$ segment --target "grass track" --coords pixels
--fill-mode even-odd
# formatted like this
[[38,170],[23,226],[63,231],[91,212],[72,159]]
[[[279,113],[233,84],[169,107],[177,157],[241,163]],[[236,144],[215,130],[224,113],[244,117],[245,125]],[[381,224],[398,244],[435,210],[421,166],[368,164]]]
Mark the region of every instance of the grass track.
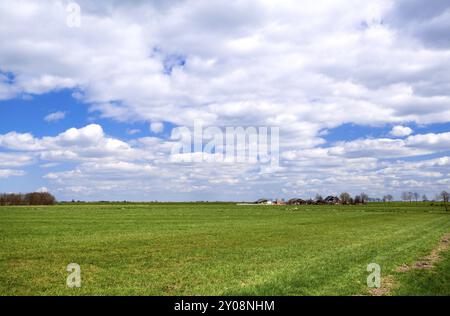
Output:
[[[381,265],[383,274],[390,274],[396,266],[414,261],[430,252],[443,234],[450,231],[450,215],[428,204],[393,203],[388,205],[372,204],[365,206],[238,206],[231,204],[110,204],[60,205],[52,207],[0,207],[0,295],[349,295],[368,294],[366,265],[373,262]],[[64,283],[68,273],[64,269],[71,261],[80,264],[82,271],[82,288],[68,289]],[[405,295],[415,290],[422,294],[442,292],[417,285],[407,275],[400,280],[405,285],[393,294]]]

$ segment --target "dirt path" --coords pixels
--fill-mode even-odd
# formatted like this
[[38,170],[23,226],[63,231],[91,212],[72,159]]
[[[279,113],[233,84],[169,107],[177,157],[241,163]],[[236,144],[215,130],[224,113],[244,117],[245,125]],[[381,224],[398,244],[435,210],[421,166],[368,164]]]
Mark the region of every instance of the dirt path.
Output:
[[[432,269],[441,259],[440,254],[450,248],[450,232],[442,237],[440,241],[436,247],[432,250],[430,254],[413,263],[409,265],[404,264],[396,268],[394,272],[400,273],[404,273],[409,271],[413,269]],[[389,295],[392,290],[397,286],[395,279],[391,274],[387,276],[382,278],[381,287],[379,288],[375,288],[370,290],[370,294],[373,296],[380,296]]]

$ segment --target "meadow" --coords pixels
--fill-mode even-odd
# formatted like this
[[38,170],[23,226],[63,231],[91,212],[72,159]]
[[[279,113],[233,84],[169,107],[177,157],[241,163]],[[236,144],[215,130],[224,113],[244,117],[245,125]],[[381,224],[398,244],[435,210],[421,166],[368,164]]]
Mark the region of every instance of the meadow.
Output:
[[[396,267],[414,262],[430,253],[444,235],[450,232],[450,213],[428,203],[371,203],[367,205],[345,206],[244,206],[224,203],[86,204],[67,204],[51,206],[0,207],[0,295],[372,295],[366,283],[368,263],[380,264],[383,278],[389,277],[394,286],[384,295],[450,295],[450,257],[447,251],[433,269],[396,272]],[[67,288],[66,283],[67,274],[66,268],[69,263],[80,264],[82,284],[81,288]]]

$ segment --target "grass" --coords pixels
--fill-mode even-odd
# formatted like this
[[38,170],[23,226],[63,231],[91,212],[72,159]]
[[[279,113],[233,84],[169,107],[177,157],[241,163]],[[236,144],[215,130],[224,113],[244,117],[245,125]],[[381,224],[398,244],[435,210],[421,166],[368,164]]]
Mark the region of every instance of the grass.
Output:
[[[368,294],[366,266],[373,261],[381,266],[383,275],[391,274],[397,266],[414,261],[430,252],[444,233],[450,232],[450,214],[428,203],[394,203],[359,206],[239,206],[232,204],[159,203],[155,204],[64,204],[51,207],[0,207],[0,295],[361,295]],[[450,258],[446,254],[446,259],[433,271],[420,272],[415,271],[399,276],[400,286],[392,295],[420,295],[449,294]],[[65,283],[67,277],[66,266],[73,261],[81,266],[82,288],[68,288]]]
[[408,273],[395,275],[397,278],[402,286],[401,286],[394,291],[393,295],[416,296],[450,296],[450,252],[448,251],[442,254],[442,260],[438,263],[434,269],[426,270],[413,270]]

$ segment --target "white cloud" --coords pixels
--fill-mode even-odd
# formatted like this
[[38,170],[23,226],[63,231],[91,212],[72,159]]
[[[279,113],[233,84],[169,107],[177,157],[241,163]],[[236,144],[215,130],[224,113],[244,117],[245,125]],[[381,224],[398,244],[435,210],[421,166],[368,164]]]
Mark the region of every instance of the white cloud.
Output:
[[117,139],[109,137],[105,135],[101,126],[96,124],[91,124],[79,129],[72,128],[54,137],[47,136],[42,138],[35,138],[32,134],[26,133],[22,134],[13,132],[4,135],[0,135],[0,147],[25,152],[35,153],[34,155],[45,161],[86,161],[122,158],[131,159],[138,159],[138,151],[134,149],[127,143]]
[[33,163],[33,157],[27,154],[11,152],[0,152],[0,167],[21,167],[27,165],[29,165]]
[[445,133],[438,133],[440,134],[432,133],[424,134],[411,136],[407,138],[406,142],[410,146],[420,147],[433,149],[437,151],[438,150],[446,151],[450,150],[450,132]]
[[12,176],[21,176],[25,175],[25,172],[21,170],[2,169],[1,169],[0,170],[0,178],[8,178]]
[[[332,193],[342,188],[354,194],[365,191],[375,196],[381,196],[387,192],[397,194],[406,188],[418,190],[428,193],[442,189],[450,167],[450,157],[445,157],[413,162],[401,160],[405,157],[444,153],[448,150],[447,133],[416,135],[403,139],[359,139],[354,141],[337,143],[330,147],[317,147],[282,151],[280,166],[269,171],[266,165],[240,163],[208,162],[174,163],[170,159],[173,142],[154,137],[139,138],[125,142],[105,135],[101,125],[92,124],[79,129],[73,128],[57,135],[38,138],[28,135],[15,134],[14,148],[20,152],[2,153],[0,161],[8,168],[14,167],[6,163],[10,160],[22,161],[20,165],[34,163],[59,168],[43,176],[59,194],[95,197],[101,194],[126,197],[130,187],[135,188],[133,195],[144,196],[156,194],[175,199],[218,196],[244,200],[257,195],[289,196],[298,195],[307,197],[316,193]],[[23,175],[22,171],[9,169],[2,171],[2,176]],[[76,166],[72,168],[59,164],[69,161]]]
[[40,150],[45,149],[40,144],[33,136],[32,134],[28,133],[22,133],[10,132],[6,134],[0,135],[0,147],[16,150],[22,150],[27,151]]
[[[280,115],[281,122],[293,135],[311,145],[316,143],[318,131],[345,123],[378,124],[410,122],[427,123],[449,121],[449,89],[435,88],[450,80],[450,53],[446,50],[424,46],[399,31],[396,25],[382,22],[392,14],[392,2],[384,0],[373,3],[340,0],[335,1],[300,3],[293,1],[284,1],[275,7],[270,2],[252,0],[239,2],[219,1],[213,4],[209,1],[177,1],[164,4],[141,2],[125,5],[118,3],[94,5],[87,1],[80,1],[83,15],[82,27],[78,29],[66,28],[65,2],[53,0],[36,6],[33,2],[5,3],[0,6],[1,22],[9,26],[0,32],[0,38],[9,44],[0,48],[0,65],[15,74],[14,82],[1,85],[8,95],[21,92],[38,94],[64,88],[77,88],[79,97],[104,116],[120,120],[139,120],[191,125],[196,117],[212,124],[242,124],[248,120],[257,125],[268,125]],[[32,29],[23,27],[29,20],[46,22],[36,23]],[[314,126],[309,132],[295,128],[302,125]]]
[[390,133],[392,136],[401,137],[412,135],[413,131],[411,128],[405,126],[397,125],[399,126],[394,126]]
[[44,119],[47,122],[55,122],[61,120],[65,118],[66,113],[61,111],[57,111],[57,112],[52,113],[46,116]]
[[402,157],[422,155],[431,153],[431,151],[420,148],[411,147],[407,147],[405,143],[402,139],[396,139],[383,138],[379,139],[362,139],[349,142],[342,142],[337,144],[337,146],[330,148],[330,153],[340,155],[358,157],[366,157],[385,158]]
[[139,133],[142,131],[139,129],[129,129],[126,131],[128,135],[134,135]]
[[155,133],[157,134],[161,133],[164,129],[164,124],[160,122],[152,122],[150,125],[150,130]]

